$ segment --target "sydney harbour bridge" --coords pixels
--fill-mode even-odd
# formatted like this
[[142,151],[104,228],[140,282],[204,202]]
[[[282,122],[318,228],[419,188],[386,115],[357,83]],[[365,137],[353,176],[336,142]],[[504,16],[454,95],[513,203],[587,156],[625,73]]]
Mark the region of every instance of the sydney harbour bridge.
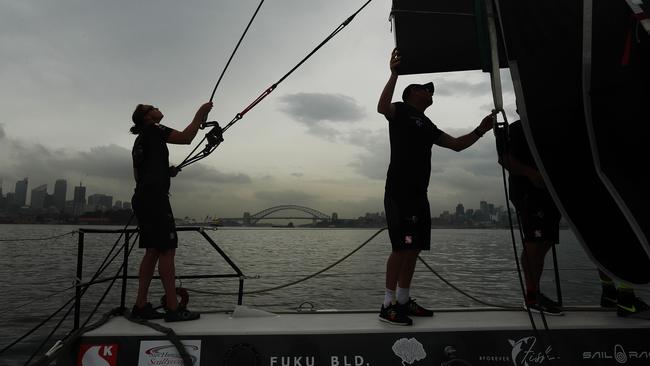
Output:
[[[222,221],[236,221],[240,222],[245,226],[255,225],[261,220],[277,219],[286,220],[298,220],[311,219],[315,223],[319,221],[332,221],[332,217],[318,210],[303,206],[295,205],[280,205],[265,209],[253,214],[245,212],[242,217],[236,218],[221,218]],[[294,211],[298,211],[307,214],[298,216]],[[276,215],[279,211],[283,214]],[[334,218],[336,221],[336,214],[334,214]],[[292,211],[286,214],[285,211]]]

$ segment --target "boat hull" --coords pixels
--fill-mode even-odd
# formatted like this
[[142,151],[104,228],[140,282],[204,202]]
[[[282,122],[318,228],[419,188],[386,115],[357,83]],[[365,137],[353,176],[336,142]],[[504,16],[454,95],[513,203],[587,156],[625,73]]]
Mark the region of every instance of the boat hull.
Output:
[[[436,312],[434,318],[416,318],[412,327],[396,326],[380,322],[373,313],[287,314],[267,317],[235,318],[226,314],[204,314],[201,320],[173,325],[176,332],[186,345],[186,349],[194,359],[194,365],[339,366],[426,365],[440,365],[450,360],[450,356],[466,361],[470,365],[546,365],[549,360],[554,365],[646,365],[650,363],[649,322],[618,318],[614,312],[591,311],[569,312],[563,317],[546,317],[550,330],[544,330],[539,314],[533,316],[540,330],[533,332],[526,311],[496,311],[474,310],[469,311]],[[119,317],[83,337],[77,348],[60,359],[62,365],[83,365],[79,360],[99,357],[108,349],[114,359],[106,362],[111,365],[159,365],[182,364],[173,345],[163,336],[151,329]]]

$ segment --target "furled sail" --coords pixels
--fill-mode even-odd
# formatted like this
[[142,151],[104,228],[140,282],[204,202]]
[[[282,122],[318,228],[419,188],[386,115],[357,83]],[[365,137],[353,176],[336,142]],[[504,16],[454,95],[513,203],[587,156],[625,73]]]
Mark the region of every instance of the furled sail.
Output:
[[[396,44],[402,57],[399,74],[407,74],[476,70],[481,69],[485,71],[489,70],[489,45],[483,0],[393,0],[392,6],[391,17]],[[502,67],[507,67],[505,54],[501,48],[500,53],[500,62]]]
[[[615,278],[636,285],[650,284],[650,209],[650,182],[645,171],[650,135],[650,44],[647,28],[648,0],[617,0],[594,2],[590,0],[548,0],[542,1],[494,0],[499,26],[500,43],[504,44],[527,140],[556,202],[590,257],[603,270]],[[393,16],[396,44],[404,58],[403,74],[478,69],[487,70],[484,54],[486,39],[481,1],[435,1],[393,0]]]

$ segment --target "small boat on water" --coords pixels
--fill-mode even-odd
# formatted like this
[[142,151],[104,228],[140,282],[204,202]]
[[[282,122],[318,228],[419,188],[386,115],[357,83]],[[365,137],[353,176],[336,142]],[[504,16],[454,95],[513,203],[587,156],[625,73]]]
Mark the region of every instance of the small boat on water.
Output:
[[[642,287],[650,282],[649,210],[648,177],[638,175],[648,135],[647,103],[650,98],[650,69],[647,0],[608,1],[574,0],[525,1],[517,0],[393,0],[392,17],[397,46],[406,61],[402,73],[425,73],[483,69],[487,71],[503,66],[511,70],[526,136],[556,203],[588,254],[600,269],[615,278]],[[309,310],[275,313],[239,306],[229,313],[204,313],[199,321],[171,324],[155,320],[149,324],[135,323],[120,315],[110,317],[59,350],[56,365],[96,366],[139,365],[254,365],[277,366],[499,365],[529,366],[544,365],[650,365],[650,321],[641,319],[621,319],[615,312],[592,308],[568,308],[562,317],[531,315],[523,310],[487,308],[437,309],[433,318],[420,319],[408,328],[378,322],[377,312],[325,311]],[[233,278],[242,275],[234,266]]]

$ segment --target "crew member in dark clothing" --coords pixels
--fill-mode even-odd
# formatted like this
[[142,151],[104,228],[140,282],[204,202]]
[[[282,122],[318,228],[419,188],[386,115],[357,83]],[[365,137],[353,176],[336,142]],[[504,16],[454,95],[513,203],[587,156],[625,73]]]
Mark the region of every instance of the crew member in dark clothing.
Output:
[[544,266],[545,255],[553,244],[559,244],[559,223],[561,216],[547,188],[535,162],[524,135],[523,127],[520,120],[510,123],[506,128],[497,130],[497,147],[499,151],[499,162],[509,173],[509,197],[516,209],[523,236],[523,250],[521,256],[522,268],[525,276],[526,288],[525,308],[538,312],[543,312],[550,315],[563,315],[562,310],[557,303],[540,292],[540,281]]
[[[139,282],[137,298],[131,314],[142,319],[159,319],[164,318],[166,322],[192,320],[200,318],[200,313],[192,312],[178,303],[176,294],[174,257],[178,242],[173,215],[169,200],[170,172],[167,144],[190,144],[196,135],[201,122],[205,120],[212,107],[212,102],[207,102],[199,108],[190,124],[181,132],[160,124],[163,115],[157,107],[139,104],[133,113],[131,132],[137,135],[132,152],[133,163],[136,186],[132,201],[132,206],[137,217],[140,232],[139,247],[146,249],[139,271]],[[166,314],[158,313],[147,299],[149,287],[157,264],[166,299]]]
[[431,105],[434,91],[433,83],[423,84],[411,84],[404,89],[402,96],[403,102],[391,103],[398,75],[397,69],[401,60],[397,48],[392,53],[390,61],[391,75],[379,99],[377,110],[388,119],[391,154],[390,163],[387,174],[384,203],[392,249],[391,253],[387,261],[385,297],[379,315],[380,320],[397,325],[412,325],[410,316],[432,316],[433,312],[418,305],[410,296],[410,287],[418,255],[421,250],[429,250],[431,223],[429,204],[427,196],[431,167],[431,149],[433,144],[459,152],[472,145],[493,127],[493,115],[486,116],[477,128],[465,135],[455,138],[438,129],[423,112]]

